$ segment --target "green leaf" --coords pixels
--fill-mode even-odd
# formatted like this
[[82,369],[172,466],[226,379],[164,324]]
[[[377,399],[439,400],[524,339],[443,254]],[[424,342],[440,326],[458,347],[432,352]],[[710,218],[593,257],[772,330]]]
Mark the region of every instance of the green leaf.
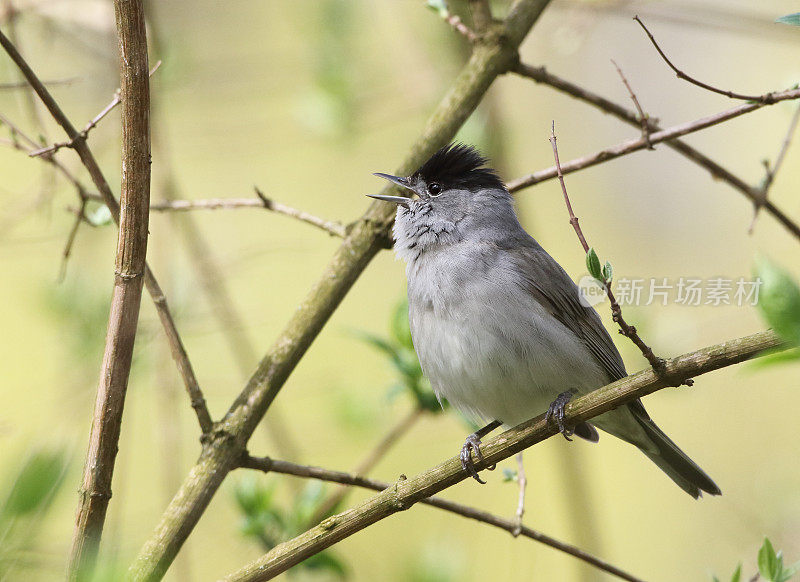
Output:
[[60,450],[55,451],[39,451],[32,454],[25,462],[13,480],[11,489],[0,513],[0,519],[25,516],[47,507],[62,484],[67,465],[66,454]]
[[756,262],[756,274],[761,283],[758,305],[767,323],[785,340],[796,345],[800,345],[800,288],[787,271],[763,256]]
[[504,468],[502,472],[502,482],[511,482],[517,480],[517,472],[513,470],[508,468]]
[[427,0],[427,7],[437,12],[441,18],[446,18],[449,14],[449,10],[447,4],[445,0]]
[[731,582],[741,582],[741,573],[742,565],[743,564],[739,563],[731,578]]
[[602,283],[603,281],[603,276],[599,258],[594,248],[590,248],[586,254],[586,265],[589,272],[593,277]]
[[604,282],[608,284],[612,283],[613,277],[613,268],[610,262],[606,261],[603,267],[602,272]]
[[750,369],[757,369],[787,363],[793,363],[800,360],[800,347],[778,352],[769,353],[756,359],[752,360],[747,364]]
[[774,572],[778,562],[777,556],[769,538],[765,537],[762,545],[758,553],[758,566],[759,572],[767,581],[774,581]]
[[327,571],[343,579],[347,577],[347,568],[342,560],[329,551],[325,551],[317,554],[306,560],[300,564],[306,568],[312,570],[322,570]]
[[800,26],[800,12],[779,17],[781,18],[776,19],[775,23],[781,23],[794,26]]
[[235,486],[234,493],[235,499],[241,510],[247,517],[255,517],[271,509],[273,496],[275,489],[275,482],[264,485],[256,475],[247,475],[238,481]]

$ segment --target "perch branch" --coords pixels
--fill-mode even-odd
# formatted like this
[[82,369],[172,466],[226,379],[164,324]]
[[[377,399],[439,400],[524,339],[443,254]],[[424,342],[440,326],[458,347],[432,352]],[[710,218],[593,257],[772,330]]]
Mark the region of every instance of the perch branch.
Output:
[[[321,551],[371,525],[470,477],[456,456],[412,478],[401,478],[377,495],[342,513],[329,518],[302,534],[277,546],[267,553],[226,578],[226,582],[254,582],[268,580]],[[770,349],[785,349],[789,347],[772,331],[764,331],[752,335],[728,341],[679,356],[665,361],[665,375],[658,375],[650,368],[626,377],[574,400],[566,406],[566,421],[572,426],[685,379],[739,363]],[[551,423],[545,421],[545,415],[541,415],[507,431],[482,445],[483,459],[476,464],[481,468],[497,463],[558,433],[558,429]]]
[[[541,543],[572,556],[608,573],[630,582],[643,582],[642,580],[624,571],[613,565],[585,552],[577,547],[558,540],[536,530],[520,525],[514,520],[507,520],[483,510],[437,497],[429,497],[420,500],[420,503],[434,507],[505,530],[515,536],[520,535]],[[392,486],[388,483],[344,472],[334,471],[324,468],[302,465],[264,457],[254,457],[246,455],[240,467],[270,473],[277,473],[341,484],[342,486],[357,487],[378,491],[382,491]]]

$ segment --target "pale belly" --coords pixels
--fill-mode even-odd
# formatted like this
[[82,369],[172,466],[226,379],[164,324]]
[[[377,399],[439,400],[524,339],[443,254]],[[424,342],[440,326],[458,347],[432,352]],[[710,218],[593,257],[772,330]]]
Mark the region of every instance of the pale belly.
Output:
[[507,425],[514,425],[544,412],[557,395],[566,390],[586,393],[607,383],[607,376],[578,338],[548,314],[531,298],[514,295],[514,300],[495,293],[489,298],[471,298],[459,292],[460,297],[447,300],[440,296],[424,301],[411,300],[410,321],[414,344],[424,371],[438,396],[445,398],[455,407],[473,419],[483,421],[499,420]]

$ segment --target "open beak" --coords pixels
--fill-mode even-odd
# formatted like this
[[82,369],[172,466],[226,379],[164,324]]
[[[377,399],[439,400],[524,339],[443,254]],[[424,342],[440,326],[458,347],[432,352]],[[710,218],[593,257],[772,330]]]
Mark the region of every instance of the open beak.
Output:
[[[409,199],[407,197],[383,195],[366,195],[369,197],[380,200],[394,203],[408,208]],[[394,176],[392,175],[381,173],[375,173],[374,175],[388,180],[397,185],[409,190],[413,190],[407,178]]]

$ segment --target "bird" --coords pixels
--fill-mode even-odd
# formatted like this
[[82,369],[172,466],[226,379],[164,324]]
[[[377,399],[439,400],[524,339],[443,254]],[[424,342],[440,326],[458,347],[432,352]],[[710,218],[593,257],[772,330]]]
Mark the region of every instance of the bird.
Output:
[[722,493],[714,481],[655,424],[639,399],[574,426],[565,426],[564,407],[575,394],[584,394],[628,375],[621,356],[595,309],[581,300],[579,288],[565,271],[520,224],[509,190],[489,162],[474,146],[452,142],[438,150],[410,176],[374,174],[400,187],[407,196],[368,195],[397,206],[393,230],[395,256],[405,261],[410,331],[421,366],[440,402],[444,399],[470,419],[488,424],[466,438],[459,457],[466,472],[483,484],[473,464],[472,453],[481,461],[480,439],[499,426],[512,427],[543,412],[568,440],[572,434],[595,443],[599,438],[597,428],[637,447],[683,490],[695,498]]

